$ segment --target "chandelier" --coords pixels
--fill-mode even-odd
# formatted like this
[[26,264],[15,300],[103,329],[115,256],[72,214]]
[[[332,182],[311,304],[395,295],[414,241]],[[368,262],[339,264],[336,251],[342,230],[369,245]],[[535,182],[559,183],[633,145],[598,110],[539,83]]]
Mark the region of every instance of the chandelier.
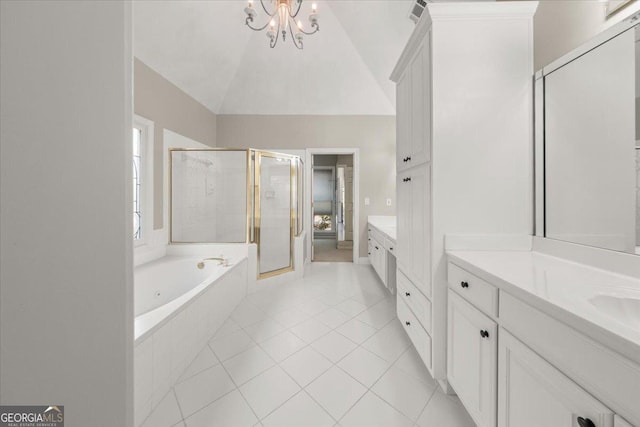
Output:
[[[247,16],[245,23],[250,28],[255,31],[262,31],[268,27],[266,34],[270,41],[270,47],[273,48],[277,45],[280,35],[284,43],[288,32],[296,48],[303,49],[303,40],[305,35],[312,35],[319,31],[317,8],[315,3],[312,4],[312,11],[308,18],[311,24],[313,30],[308,32],[303,29],[302,21],[296,18],[300,11],[303,0],[259,0],[262,8],[268,17],[266,24],[261,27],[254,27],[253,22],[258,13],[253,4],[255,0],[249,0],[248,5],[244,10]],[[265,3],[270,3],[273,10],[269,10]]]

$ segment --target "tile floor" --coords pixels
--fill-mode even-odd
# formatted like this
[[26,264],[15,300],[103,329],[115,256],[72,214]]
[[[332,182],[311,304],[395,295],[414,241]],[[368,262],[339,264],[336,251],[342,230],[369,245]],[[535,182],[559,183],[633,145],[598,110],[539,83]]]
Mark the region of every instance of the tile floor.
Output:
[[288,427],[352,426],[373,427],[473,427],[473,423],[457,398],[445,395],[429,375],[395,316],[395,298],[387,293],[370,266],[344,263],[314,263],[306,269],[304,279],[248,296],[238,307],[142,426],[147,427],[183,426],[194,427]]
[[353,258],[353,248],[338,248],[336,239],[316,238],[314,240],[314,262],[352,262]]

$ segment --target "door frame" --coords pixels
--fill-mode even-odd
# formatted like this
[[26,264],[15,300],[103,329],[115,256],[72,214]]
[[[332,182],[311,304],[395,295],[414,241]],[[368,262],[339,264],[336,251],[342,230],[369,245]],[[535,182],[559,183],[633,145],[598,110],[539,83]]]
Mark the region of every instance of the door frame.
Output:
[[311,184],[312,180],[312,160],[314,155],[353,155],[353,199],[354,203],[353,216],[353,252],[352,261],[354,264],[359,263],[360,259],[359,255],[360,245],[360,221],[359,214],[360,210],[359,187],[359,148],[308,148],[306,151],[305,176],[307,177],[305,185],[305,213],[305,229],[311,233],[311,237],[307,241],[307,258],[304,263],[311,261],[312,247],[313,220],[312,199],[313,196]]

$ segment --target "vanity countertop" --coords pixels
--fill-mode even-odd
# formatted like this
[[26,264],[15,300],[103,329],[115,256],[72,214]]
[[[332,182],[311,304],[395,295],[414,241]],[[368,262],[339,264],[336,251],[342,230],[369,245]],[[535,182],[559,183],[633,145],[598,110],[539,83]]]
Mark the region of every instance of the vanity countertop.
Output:
[[396,216],[368,216],[368,223],[382,233],[395,242],[396,240]]
[[447,252],[450,260],[461,267],[553,317],[566,323],[586,335],[626,356],[640,364],[640,279],[597,268],[534,251],[462,251],[456,250]]

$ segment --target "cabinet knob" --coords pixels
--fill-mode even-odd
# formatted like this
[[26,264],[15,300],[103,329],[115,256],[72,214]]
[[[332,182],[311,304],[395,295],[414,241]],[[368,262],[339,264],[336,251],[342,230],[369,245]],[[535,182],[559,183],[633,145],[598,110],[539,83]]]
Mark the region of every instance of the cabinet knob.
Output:
[[411,157],[409,157],[411,156],[407,157],[407,161],[411,161]]
[[468,288],[469,286],[468,282],[464,281],[463,280],[460,284],[462,288]]
[[408,298],[410,296],[410,292],[405,292],[405,294]]
[[395,249],[392,247],[390,247],[389,250],[392,251]]
[[379,250],[379,247],[377,246],[374,247],[376,248],[374,249]]
[[410,321],[405,321],[405,323],[408,327],[409,326],[411,325]]
[[368,252],[368,255],[371,255],[371,252]]
[[411,181],[411,177],[409,177],[408,176],[407,181]]
[[595,427],[595,425],[590,419],[586,418],[578,417],[577,420],[579,426],[582,427]]
[[484,338],[488,338],[489,336],[489,332],[485,330],[481,330],[480,333],[481,337]]

